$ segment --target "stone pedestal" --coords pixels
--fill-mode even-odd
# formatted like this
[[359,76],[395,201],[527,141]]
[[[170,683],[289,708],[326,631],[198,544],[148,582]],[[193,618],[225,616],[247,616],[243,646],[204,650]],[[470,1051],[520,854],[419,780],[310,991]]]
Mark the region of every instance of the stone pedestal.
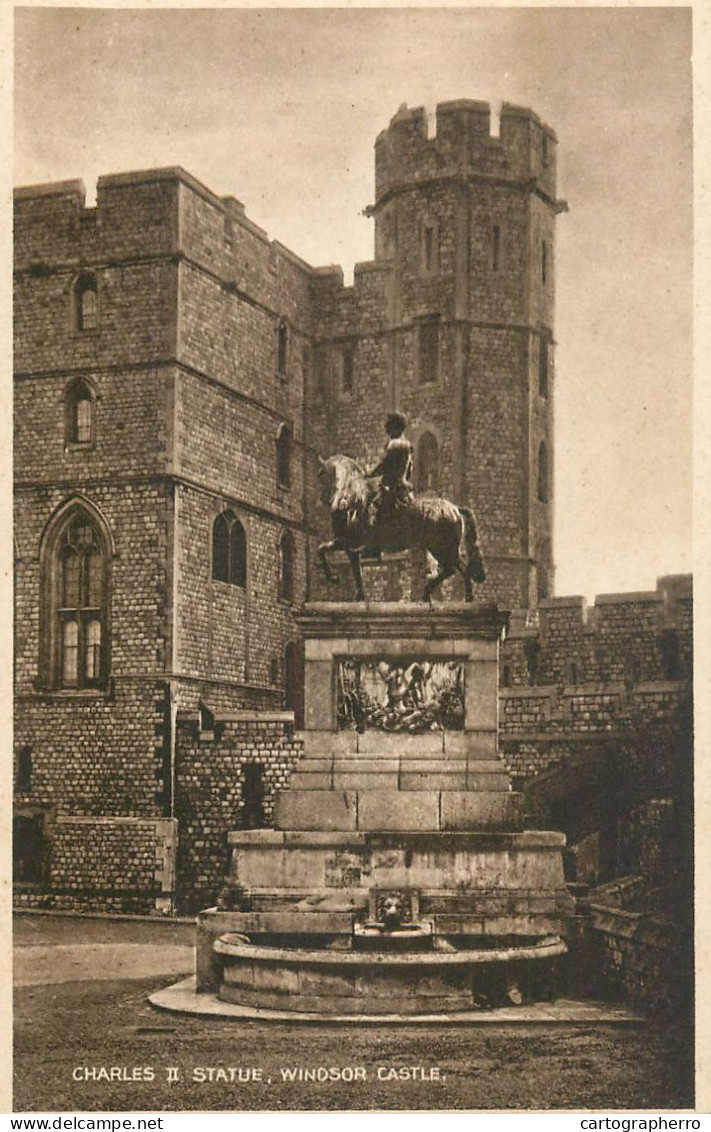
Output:
[[[441,1008],[470,1010],[487,980],[503,985],[513,970],[517,978],[566,949],[561,941],[572,906],[562,875],[563,834],[522,830],[522,797],[514,792],[498,749],[498,648],[508,618],[497,610],[466,605],[322,604],[305,606],[298,618],[305,640],[305,751],[289,786],[276,800],[275,829],[231,833],[232,865],[223,910],[208,910],[199,919],[198,986],[230,1001],[273,1008],[291,996],[303,1009],[325,1012],[331,986],[345,1013],[381,1009],[373,1000],[394,994],[404,1014]],[[395,903],[404,926],[421,924],[429,954],[391,954],[382,935],[387,960],[377,950],[337,960],[354,949],[355,927],[382,919],[383,900]]]
[[[507,617],[497,611],[464,604],[436,608],[405,603],[352,604],[321,603],[307,606],[298,619],[305,637],[306,752],[289,787],[276,802],[275,825],[282,830],[365,831],[513,830],[522,828],[522,797],[511,792],[510,780],[497,749],[498,711],[498,648]],[[383,705],[361,719],[352,701],[355,684],[360,684],[364,701]]]

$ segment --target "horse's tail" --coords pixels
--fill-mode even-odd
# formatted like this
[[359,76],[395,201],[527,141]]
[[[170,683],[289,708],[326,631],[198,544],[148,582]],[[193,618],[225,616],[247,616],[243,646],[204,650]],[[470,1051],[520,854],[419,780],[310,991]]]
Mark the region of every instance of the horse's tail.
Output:
[[475,518],[473,512],[468,507],[459,507],[462,518],[464,530],[465,561],[468,575],[477,583],[483,583],[486,579],[486,570],[481,549],[479,545]]

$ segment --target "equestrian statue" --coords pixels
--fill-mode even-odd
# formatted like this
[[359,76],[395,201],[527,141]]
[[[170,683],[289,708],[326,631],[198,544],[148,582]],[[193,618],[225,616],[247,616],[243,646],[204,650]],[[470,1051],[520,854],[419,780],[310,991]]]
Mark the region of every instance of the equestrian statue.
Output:
[[[466,602],[473,601],[472,582],[482,583],[487,575],[478,541],[475,517],[470,509],[438,497],[413,493],[411,486],[412,446],[405,436],[406,421],[401,413],[390,413],[384,425],[389,439],[380,463],[370,472],[365,472],[355,460],[345,455],[336,455],[324,460],[319,457],[320,501],[330,507],[333,539],[318,546],[318,554],[328,581],[337,583],[338,575],[329,564],[328,555],[331,551],[344,551],[348,556],[355,583],[355,600],[365,600],[361,570],[361,558],[380,561],[382,553],[424,548],[438,564],[435,572],[427,577],[422,600],[429,601],[434,590],[458,570],[463,576]],[[380,477],[377,489],[367,481]]]

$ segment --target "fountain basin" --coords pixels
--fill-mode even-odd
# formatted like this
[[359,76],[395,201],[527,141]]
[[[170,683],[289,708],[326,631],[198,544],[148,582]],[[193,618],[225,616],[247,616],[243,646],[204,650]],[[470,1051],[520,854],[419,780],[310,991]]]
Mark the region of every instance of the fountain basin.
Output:
[[509,998],[509,1002],[538,997],[555,959],[568,950],[559,936],[544,936],[534,942],[487,948],[467,947],[450,951],[349,951],[302,947],[285,948],[251,943],[229,933],[215,940],[213,950],[222,970],[218,999],[243,1006],[320,1015],[344,1015],[423,1014],[470,1010],[504,1001],[511,988],[520,988],[521,999]]

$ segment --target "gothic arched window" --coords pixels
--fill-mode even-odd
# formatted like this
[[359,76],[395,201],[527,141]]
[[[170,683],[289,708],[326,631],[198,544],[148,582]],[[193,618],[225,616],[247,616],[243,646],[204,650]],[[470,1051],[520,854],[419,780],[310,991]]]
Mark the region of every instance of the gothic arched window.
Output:
[[544,503],[548,502],[549,496],[549,479],[548,456],[547,446],[544,441],[541,441],[538,451],[538,481],[537,488],[538,500]]
[[99,312],[98,307],[98,291],[96,277],[91,274],[82,274],[78,279],[74,288],[74,308],[76,329],[80,332],[97,329]]
[[286,424],[282,424],[279,429],[276,442],[277,456],[277,479],[279,487],[289,487],[291,483],[292,435],[290,428]]
[[232,511],[227,510],[218,515],[213,526],[212,576],[216,580],[246,588],[247,560],[247,543],[245,530],[242,524]]
[[54,687],[70,689],[105,686],[108,675],[108,559],[106,540],[97,523],[83,506],[76,505],[54,532],[45,549],[43,562],[44,590],[49,605],[45,627],[47,681]]
[[438,445],[435,437],[430,432],[426,432],[420,437],[417,447],[415,465],[415,490],[421,493],[438,491],[439,486],[439,458]]
[[95,405],[93,391],[87,382],[82,379],[77,379],[68,386],[65,397],[65,443],[70,444],[78,444],[89,445],[94,441],[94,411]]
[[284,531],[279,541],[278,562],[278,596],[282,600],[290,603],[294,601],[294,585],[295,545],[294,538],[290,531]]

